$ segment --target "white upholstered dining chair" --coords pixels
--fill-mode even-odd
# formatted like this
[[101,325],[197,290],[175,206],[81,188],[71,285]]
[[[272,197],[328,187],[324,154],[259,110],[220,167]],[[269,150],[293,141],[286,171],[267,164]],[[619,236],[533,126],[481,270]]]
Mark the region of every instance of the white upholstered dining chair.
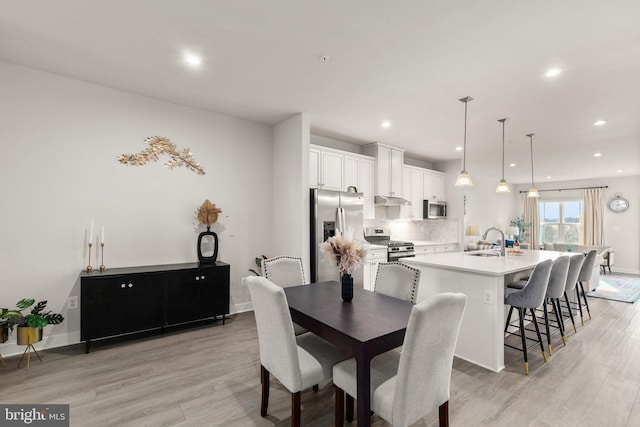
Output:
[[268,407],[270,374],[274,375],[291,394],[291,426],[300,426],[300,399],[301,391],[332,378],[332,366],[348,357],[345,353],[321,338],[311,333],[295,336],[286,296],[282,287],[276,285],[262,277],[247,277],[247,284],[253,304],[257,327],[260,354],[262,395],[261,402],[261,416],[266,416]]
[[[463,293],[440,293],[418,304],[413,307],[407,328],[402,353],[391,350],[372,359],[370,371],[371,410],[396,427],[408,426],[439,407],[440,426],[448,426],[448,403],[450,396],[450,383],[454,351],[467,298]],[[344,400],[345,392],[349,397],[346,404],[352,405],[357,392],[356,369],[356,360],[351,358],[336,365],[333,370],[333,380],[336,390],[335,426],[343,427]]]
[[378,264],[378,268],[374,288],[374,292],[383,294],[414,303],[415,303],[417,295],[420,276],[420,270],[414,268],[399,262],[387,262]]
[[[304,268],[302,258],[289,256],[278,256],[271,258],[262,260],[261,265],[264,277],[273,283],[282,287],[295,286],[305,284]],[[294,322],[294,331],[297,336],[309,331]]]

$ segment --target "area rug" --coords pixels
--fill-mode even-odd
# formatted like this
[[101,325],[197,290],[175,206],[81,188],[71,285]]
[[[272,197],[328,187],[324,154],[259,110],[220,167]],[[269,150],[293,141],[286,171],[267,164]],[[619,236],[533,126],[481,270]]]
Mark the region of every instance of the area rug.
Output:
[[630,303],[634,303],[640,299],[640,277],[634,276],[601,275],[599,283],[596,289],[587,293],[588,296]]

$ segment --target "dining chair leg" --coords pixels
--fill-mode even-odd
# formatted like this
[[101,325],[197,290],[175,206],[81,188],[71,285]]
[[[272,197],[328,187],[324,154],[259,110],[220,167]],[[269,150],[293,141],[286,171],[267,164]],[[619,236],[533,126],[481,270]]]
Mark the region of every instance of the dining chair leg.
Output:
[[525,331],[524,322],[525,308],[518,308],[519,314],[519,322],[520,332],[523,350],[524,361],[525,367],[525,372],[527,376],[529,372],[528,364],[527,349]]
[[345,415],[346,419],[348,422],[352,422],[354,418],[354,398],[348,394],[345,393]]
[[542,354],[543,358],[546,364],[547,360],[546,355],[542,341],[542,339],[539,326],[535,314],[535,309],[531,308],[530,310],[537,335],[539,341]]
[[441,405],[439,407],[439,426],[442,427],[448,427],[449,425],[449,421],[448,400]]
[[588,315],[590,320],[591,318],[590,310],[588,302],[584,289],[583,282],[579,282],[579,284],[584,302],[587,309]]
[[574,317],[573,315],[573,311],[570,304],[567,293],[565,291],[564,296],[565,300],[571,321],[573,326],[574,332],[575,333],[577,333],[577,329],[575,323]]
[[580,314],[581,321],[581,325],[584,326],[584,323],[582,305],[580,300],[579,281],[575,288],[576,295],[576,299]]
[[561,335],[564,346],[566,346],[566,335],[565,328],[562,311],[561,310],[559,298],[551,300],[558,325]]
[[343,427],[344,423],[344,396],[345,394],[343,390],[336,386],[334,386],[335,392],[335,408],[334,412],[335,416],[335,420],[334,421],[335,427]]
[[514,307],[512,306],[511,305],[509,311],[505,325],[504,331],[504,335],[506,338],[507,332],[509,327],[512,314]]
[[297,392],[295,393],[291,393],[291,427],[301,427],[301,392]]
[[267,411],[269,399],[269,389],[270,375],[268,370],[266,370],[261,364],[261,383],[262,387],[261,408],[260,413],[263,418],[267,415]]
[[551,356],[552,354],[551,336],[550,329],[549,321],[548,304],[548,300],[545,299],[543,305],[545,328],[549,353]]

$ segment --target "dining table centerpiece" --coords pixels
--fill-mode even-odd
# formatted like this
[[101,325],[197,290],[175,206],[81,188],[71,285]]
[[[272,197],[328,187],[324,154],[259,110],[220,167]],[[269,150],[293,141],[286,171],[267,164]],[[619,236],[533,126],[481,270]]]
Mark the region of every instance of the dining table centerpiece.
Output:
[[353,278],[351,274],[363,265],[366,259],[366,250],[355,240],[349,235],[336,230],[336,234],[325,241],[320,246],[324,259],[336,263],[341,275],[341,281],[342,299],[346,302],[351,302],[353,298]]

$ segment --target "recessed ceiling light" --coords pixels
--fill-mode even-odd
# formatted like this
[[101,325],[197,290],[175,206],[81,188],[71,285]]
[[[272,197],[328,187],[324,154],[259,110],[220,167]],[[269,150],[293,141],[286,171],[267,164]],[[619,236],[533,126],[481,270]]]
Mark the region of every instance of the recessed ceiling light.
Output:
[[384,128],[388,128],[392,125],[391,124],[390,122],[385,120],[385,121],[382,122],[381,126]]
[[602,153],[598,152],[597,152],[592,155],[595,157],[601,157],[602,155]]
[[184,59],[185,63],[191,66],[196,67],[201,65],[202,63],[202,58],[199,56],[195,54],[191,53],[187,53],[184,55]]
[[623,172],[620,168],[619,170],[618,168],[617,173],[622,173]]
[[550,176],[546,176],[546,179],[550,179],[553,177]]
[[595,121],[593,124],[596,126],[601,126],[607,123],[607,120],[603,119],[602,119]]
[[516,163],[509,163],[511,164],[508,166],[513,167],[517,166]]
[[459,146],[458,146],[454,149],[457,151],[462,151],[463,149],[463,147]]
[[546,71],[545,73],[545,77],[555,77],[562,73],[562,69],[560,68],[554,67],[556,68],[551,68]]

